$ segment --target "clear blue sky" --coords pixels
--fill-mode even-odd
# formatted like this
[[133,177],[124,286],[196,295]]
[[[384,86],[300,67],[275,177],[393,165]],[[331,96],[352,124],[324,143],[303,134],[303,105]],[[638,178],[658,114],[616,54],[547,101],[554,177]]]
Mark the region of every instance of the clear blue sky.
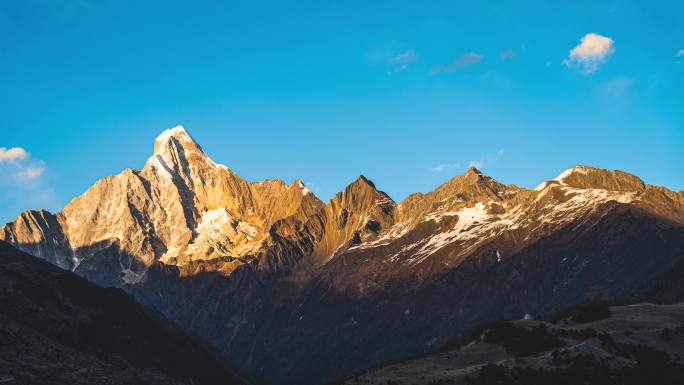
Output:
[[[164,129],[182,123],[213,159],[227,165],[247,180],[300,178],[325,200],[363,173],[398,201],[415,191],[429,191],[475,162],[499,181],[531,187],[578,163],[621,170],[640,175],[646,182],[684,190],[684,50],[684,2],[680,1],[551,1],[394,1],[294,2],[228,1],[223,2],[161,1],[24,1],[0,1],[0,116],[0,223],[13,219],[23,209],[43,207],[55,211],[100,178],[128,168],[141,168],[151,153],[154,138]],[[8,149],[21,147],[27,154]]]

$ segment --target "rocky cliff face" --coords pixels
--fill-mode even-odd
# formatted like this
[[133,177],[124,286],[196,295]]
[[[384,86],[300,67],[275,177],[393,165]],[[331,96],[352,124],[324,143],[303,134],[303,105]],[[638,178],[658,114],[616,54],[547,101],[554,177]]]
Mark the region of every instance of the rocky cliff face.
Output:
[[[187,266],[197,261],[212,261],[211,266],[228,274],[238,266],[269,253],[265,247],[273,237],[272,232],[283,226],[282,221],[303,222],[324,205],[299,181],[287,186],[282,181],[246,182],[226,167],[213,162],[181,126],[164,131],[154,142],[154,152],[142,170],[126,170],[120,174],[102,179],[70,203],[57,216],[44,211],[23,213],[16,221],[2,228],[0,237],[26,251],[47,259],[61,267],[79,272],[102,284],[117,286],[137,283],[143,278],[148,267],[158,261],[168,265]],[[268,255],[273,265],[293,263],[278,260],[279,255]]]
[[[289,184],[276,180],[248,183],[224,166],[214,163],[181,126],[165,131],[154,143],[154,152],[142,170],[129,170],[99,181],[57,214],[29,211],[1,229],[0,239],[105,286],[120,286],[205,337],[244,368],[269,383],[315,383],[341,371],[347,372],[421,350],[462,332],[468,325],[514,312],[549,311],[587,297],[603,297],[617,301],[648,295],[656,299],[663,289],[651,283],[666,279],[670,283],[684,264],[684,193],[644,184],[636,175],[578,165],[532,190],[499,183],[474,167],[427,194],[414,194],[398,204],[362,175],[325,205],[299,181]],[[679,289],[667,291],[668,299],[684,297]]]

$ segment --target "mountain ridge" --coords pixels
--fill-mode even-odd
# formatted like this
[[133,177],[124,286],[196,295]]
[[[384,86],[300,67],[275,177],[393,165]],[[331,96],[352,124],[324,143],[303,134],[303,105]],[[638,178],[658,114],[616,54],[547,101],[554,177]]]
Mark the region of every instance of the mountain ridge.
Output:
[[[666,291],[651,282],[676,277],[684,261],[684,193],[649,185],[630,174],[585,166],[574,167],[532,189],[503,184],[472,167],[427,193],[416,193],[397,203],[362,174],[325,204],[298,179],[289,184],[281,180],[245,181],[227,167],[214,163],[184,129],[178,127],[165,131],[155,143],[155,151],[141,170],[129,170],[100,180],[56,215],[43,211],[27,211],[0,230],[0,238],[103,286],[121,287],[213,343],[242,368],[269,384],[303,383],[312,385],[340,371],[347,373],[392,358],[413,354],[462,332],[470,325],[513,312],[552,310],[592,296],[617,301],[638,298],[648,292],[656,299]],[[677,290],[667,292],[668,298],[684,296]]]
[[[119,174],[103,178],[81,195],[73,199],[60,213],[26,212],[0,230],[0,238],[73,271],[89,251],[74,252],[101,240],[119,240],[119,247],[137,257],[121,265],[122,285],[142,279],[147,266],[156,260],[172,264],[184,264],[188,262],[183,254],[192,254],[194,259],[210,259],[222,255],[255,256],[273,224],[292,216],[306,223],[320,207],[327,206],[326,223],[345,221],[349,211],[340,200],[348,194],[362,194],[364,185],[371,188],[361,199],[383,201],[386,214],[370,220],[370,228],[363,228],[367,223],[357,223],[341,232],[328,224],[328,228],[313,230],[309,241],[319,244],[311,261],[305,261],[305,265],[315,266],[328,260],[341,248],[367,242],[386,234],[398,222],[414,220],[432,210],[449,210],[440,201],[456,201],[484,203],[486,199],[504,201],[503,195],[530,195],[534,190],[543,195],[547,190],[562,187],[584,190],[600,190],[639,194],[649,193],[661,201],[670,201],[679,209],[684,206],[684,194],[645,184],[640,178],[627,173],[578,165],[530,190],[502,184],[473,167],[449,180],[429,193],[415,193],[398,203],[376,188],[374,183],[362,175],[325,204],[298,179],[291,184],[276,180],[246,182],[228,168],[212,161],[182,125],[163,131],[154,142],[154,152],[141,170],[128,169]],[[102,208],[121,207],[130,206],[127,227],[136,229],[137,235],[120,228],[118,216],[102,216]],[[70,230],[88,221],[97,223],[101,228],[122,230],[117,234],[90,231],[85,233]],[[129,202],[107,200],[103,195],[132,198]],[[185,228],[170,234],[165,229],[173,228],[178,222],[185,223]],[[232,271],[238,263],[233,261],[222,268],[226,272]],[[298,189],[307,202],[298,202],[293,191]],[[684,213],[674,212],[675,220],[684,222]],[[82,206],[94,204],[97,210],[93,212]],[[143,215],[136,215],[145,209],[143,205],[153,209]],[[283,202],[290,202],[289,208],[278,210]],[[367,217],[372,207],[360,207]],[[204,230],[211,233],[205,237],[196,234]],[[370,197],[372,190],[378,191],[378,197]],[[184,245],[192,244],[190,252]]]

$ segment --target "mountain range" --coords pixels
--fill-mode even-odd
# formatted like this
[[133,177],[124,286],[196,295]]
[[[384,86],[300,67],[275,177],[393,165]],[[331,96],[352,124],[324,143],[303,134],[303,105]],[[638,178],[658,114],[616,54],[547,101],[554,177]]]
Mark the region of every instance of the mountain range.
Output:
[[684,271],[684,193],[646,184],[632,174],[585,166],[570,169],[530,190],[500,183],[473,167],[428,193],[414,193],[398,204],[362,175],[325,204],[299,180],[289,184],[279,180],[247,182],[225,166],[213,162],[181,125],[163,132],[154,142],[153,153],[141,170],[129,170],[100,180],[58,212],[27,211],[0,229],[0,239],[102,286],[121,288],[203,338],[253,378],[267,384],[314,384],[391,360],[430,351],[484,320],[551,312],[590,298],[601,298],[616,304],[640,301],[676,302],[684,298],[684,284],[678,279]]

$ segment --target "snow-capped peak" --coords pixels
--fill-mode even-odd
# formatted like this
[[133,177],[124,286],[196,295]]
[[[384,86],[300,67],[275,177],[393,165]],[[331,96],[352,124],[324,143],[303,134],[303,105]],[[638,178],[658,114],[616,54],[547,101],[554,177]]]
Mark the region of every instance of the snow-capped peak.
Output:
[[547,187],[553,185],[555,181],[562,185],[566,185],[565,179],[574,174],[587,174],[593,169],[586,166],[580,166],[578,165],[566,170],[559,174],[556,178],[542,182],[533,189],[536,191],[542,191]]
[[173,139],[177,140],[181,145],[190,144],[199,147],[198,145],[182,125],[179,125],[165,130],[155,139],[154,146],[154,151],[155,153],[159,152],[162,147]]
[[296,182],[298,188],[300,188],[303,196],[305,196],[311,193],[311,190],[305,186],[303,182],[302,181],[298,179]]
[[589,168],[585,166],[576,166],[564,171],[553,180],[563,183],[564,179],[573,174],[586,174],[589,172]]
[[190,135],[182,125],[164,130],[155,140],[154,145],[154,154],[147,160],[145,168],[149,167],[160,172],[165,176],[169,176],[175,172],[178,172],[186,166],[181,165],[180,161],[187,162],[196,165],[207,166],[211,168],[219,168],[231,172],[225,165],[215,163],[211,158],[209,158],[202,148]]

